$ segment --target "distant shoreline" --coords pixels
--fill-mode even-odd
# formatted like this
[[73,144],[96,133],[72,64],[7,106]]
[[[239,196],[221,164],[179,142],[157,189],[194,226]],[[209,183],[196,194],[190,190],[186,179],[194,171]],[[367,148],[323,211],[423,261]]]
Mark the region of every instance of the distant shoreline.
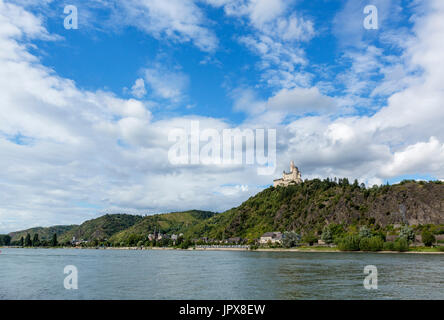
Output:
[[[444,252],[436,251],[408,251],[404,252],[394,251],[341,251],[337,249],[326,249],[312,248],[314,249],[306,248],[301,249],[295,248],[259,248],[254,250],[250,250],[246,248],[229,248],[231,247],[223,248],[191,248],[185,249],[166,247],[146,247],[142,248],[138,247],[99,247],[95,248],[83,247],[42,247],[34,248],[30,247],[26,247],[22,249],[67,249],[90,250],[167,250],[190,251],[239,251],[262,252],[288,252],[323,253],[368,253],[391,254],[444,254]],[[5,247],[0,247],[0,249],[9,248],[23,248],[21,247],[13,246]]]

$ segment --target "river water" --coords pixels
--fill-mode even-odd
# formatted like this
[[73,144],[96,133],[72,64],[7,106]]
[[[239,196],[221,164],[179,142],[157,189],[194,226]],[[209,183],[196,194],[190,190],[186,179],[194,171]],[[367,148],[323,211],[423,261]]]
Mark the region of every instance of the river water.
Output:
[[[30,249],[0,248],[0,299],[253,299],[444,299],[444,255],[408,254],[280,252],[216,251],[144,250],[92,250],[70,249]],[[369,290],[364,287],[364,267],[371,264],[377,268],[378,288]],[[74,275],[63,273],[66,265],[76,266],[78,278],[78,289],[67,290],[64,285],[65,277]]]

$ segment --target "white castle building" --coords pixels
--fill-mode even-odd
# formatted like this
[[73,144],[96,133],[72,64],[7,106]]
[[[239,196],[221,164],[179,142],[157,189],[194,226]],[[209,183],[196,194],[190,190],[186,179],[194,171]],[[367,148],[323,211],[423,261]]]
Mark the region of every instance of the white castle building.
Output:
[[301,175],[301,174],[298,168],[294,166],[294,161],[290,161],[290,171],[289,173],[283,172],[283,176],[281,179],[277,179],[273,180],[273,183],[274,187],[281,186],[287,186],[293,184],[298,184],[302,182]]

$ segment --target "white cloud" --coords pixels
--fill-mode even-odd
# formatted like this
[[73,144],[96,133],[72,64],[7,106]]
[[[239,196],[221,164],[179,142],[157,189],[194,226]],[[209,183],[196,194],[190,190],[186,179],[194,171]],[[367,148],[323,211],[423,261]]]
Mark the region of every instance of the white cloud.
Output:
[[[43,26],[41,21],[19,7],[12,5],[6,8],[0,0],[0,30],[14,30],[0,33],[0,94],[2,98],[0,120],[0,165],[3,169],[0,173],[0,233],[38,225],[50,225],[68,223],[79,223],[102,212],[117,212],[129,209],[133,212],[161,212],[193,208],[217,210],[223,210],[235,205],[260,189],[254,186],[262,184],[267,180],[256,175],[256,168],[244,168],[240,166],[231,168],[190,166],[180,167],[170,165],[168,159],[168,134],[171,129],[189,124],[189,118],[177,118],[153,121],[151,113],[143,102],[133,99],[120,99],[110,92],[81,90],[70,80],[59,77],[53,70],[42,65],[37,57],[28,52],[29,43],[25,37],[28,31],[34,38],[51,37]],[[166,72],[154,65],[146,70],[143,77],[153,91],[165,98],[175,99],[181,96],[186,80],[181,72]],[[224,185],[235,184],[244,185],[249,175],[252,187],[242,187],[238,193],[232,193],[228,196],[216,191]],[[223,128],[228,126],[224,121],[210,118],[199,118],[202,128]],[[30,21],[20,21],[28,27],[20,28],[14,25],[14,20],[4,17],[11,12],[16,12],[23,17],[30,17]]]
[[[200,117],[183,117],[155,120],[144,103],[134,99],[120,99],[110,92],[80,90],[71,80],[60,77],[53,70],[42,65],[29,50],[29,38],[53,39],[38,18],[15,5],[0,1],[0,94],[2,98],[0,118],[0,232],[40,225],[80,222],[104,212],[128,210],[132,212],[161,212],[194,208],[221,210],[237,205],[271,181],[272,177],[256,175],[256,168],[241,166],[229,168],[218,166],[171,166],[168,161],[168,133],[172,128],[188,126],[190,119],[199,119],[202,128],[215,128],[220,130],[231,126],[224,120]],[[387,87],[379,90],[388,96],[387,105],[370,116],[342,116],[332,119],[327,115],[335,103],[312,86],[296,86],[279,88],[270,99],[260,98],[252,91],[240,90],[234,94],[237,109],[248,112],[242,128],[272,127],[278,130],[278,171],[285,169],[292,158],[301,169],[304,178],[333,176],[354,178],[371,183],[383,183],[385,178],[424,172],[444,180],[444,115],[443,100],[444,66],[441,62],[444,52],[444,43],[440,41],[444,28],[444,2],[436,0],[420,5],[421,14],[414,18],[413,41],[408,41],[397,67],[423,71],[397,76],[407,81],[391,90],[396,80],[387,81]],[[180,99],[187,82],[178,70],[165,70],[153,64],[142,75],[148,90],[166,99]],[[369,56],[356,58],[355,71],[364,73],[383,68],[377,64],[385,57],[376,49],[368,52]],[[302,117],[307,105],[318,106],[319,116]],[[291,113],[301,116],[289,122],[285,116]],[[263,25],[271,22],[258,14]],[[391,74],[388,67],[384,74]]]
[[391,162],[381,169],[381,173],[388,177],[393,177],[409,173],[422,174],[442,175],[444,171],[444,143],[441,143],[436,137],[431,137],[428,142],[419,142],[395,153]]
[[259,98],[256,92],[249,88],[243,88],[234,90],[232,97],[234,101],[233,107],[235,111],[242,111],[254,117],[257,122],[261,118],[274,119],[276,124],[280,123],[287,115],[303,115],[309,113],[332,114],[338,110],[335,102],[333,98],[323,95],[316,87],[306,88],[297,87],[292,89],[282,89],[266,100]]
[[239,41],[254,53],[258,55],[261,60],[258,66],[264,71],[262,78],[269,86],[290,88],[296,86],[309,86],[311,75],[301,69],[308,63],[300,43],[311,40],[315,35],[314,25],[312,21],[305,18],[290,8],[292,1],[274,0],[246,0],[242,1],[228,0],[206,0],[207,3],[216,7],[223,7],[224,11],[227,16],[245,20],[251,32],[238,37]]
[[309,112],[324,112],[331,113],[335,111],[334,105],[334,101],[332,98],[322,95],[316,87],[304,88],[282,89],[275,95],[268,100],[268,106],[270,110],[283,111],[293,114],[303,114]]
[[141,98],[147,93],[145,87],[145,83],[143,79],[142,78],[138,78],[135,82],[131,89],[131,93],[136,97],[140,99]]
[[[128,0],[126,1],[115,1],[115,8],[114,17],[116,22],[137,27],[141,30],[150,34],[159,39],[165,37],[181,42],[191,42],[203,51],[214,51],[218,45],[218,41],[213,32],[206,28],[207,21],[201,9],[197,6],[193,0],[171,0],[167,1],[161,0]],[[123,13],[124,19],[121,18]]]
[[149,85],[152,90],[154,95],[161,98],[170,100],[174,102],[178,102],[184,97],[185,91],[188,86],[189,82],[188,76],[179,70],[169,69],[164,66],[160,63],[156,63],[152,66],[148,67],[143,70],[143,75],[145,82]]

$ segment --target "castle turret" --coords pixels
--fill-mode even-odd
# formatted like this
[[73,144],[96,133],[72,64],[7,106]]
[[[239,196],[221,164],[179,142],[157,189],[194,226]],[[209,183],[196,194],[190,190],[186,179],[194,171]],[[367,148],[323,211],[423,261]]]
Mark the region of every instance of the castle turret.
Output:
[[289,173],[283,172],[283,177],[280,179],[273,180],[275,188],[277,186],[287,186],[293,184],[298,184],[302,182],[300,170],[295,166],[293,159],[290,163],[290,171]]

